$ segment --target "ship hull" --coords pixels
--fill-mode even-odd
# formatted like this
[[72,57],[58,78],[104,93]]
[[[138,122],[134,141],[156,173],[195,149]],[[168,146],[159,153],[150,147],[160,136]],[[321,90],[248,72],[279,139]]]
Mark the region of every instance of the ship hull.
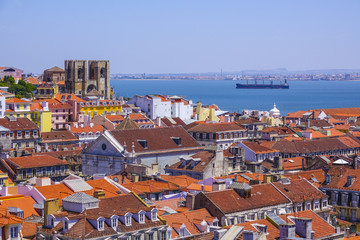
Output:
[[241,84],[237,83],[236,86],[236,88],[243,89],[289,89],[289,85],[286,84],[286,85],[266,84]]

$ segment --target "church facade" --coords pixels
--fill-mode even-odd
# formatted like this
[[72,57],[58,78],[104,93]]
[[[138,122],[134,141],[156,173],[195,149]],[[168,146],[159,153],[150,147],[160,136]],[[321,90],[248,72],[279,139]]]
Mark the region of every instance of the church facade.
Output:
[[94,60],[90,61],[82,60],[65,60],[65,84],[66,92],[74,94],[82,98],[93,96],[100,96],[104,99],[110,99],[110,64],[108,60]]

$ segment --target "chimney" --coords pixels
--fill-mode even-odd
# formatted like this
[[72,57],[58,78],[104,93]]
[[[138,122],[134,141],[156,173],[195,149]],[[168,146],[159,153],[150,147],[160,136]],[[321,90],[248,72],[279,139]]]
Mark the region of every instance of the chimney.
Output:
[[219,240],[224,236],[227,231],[226,229],[217,229],[219,230],[215,230],[214,233],[214,240]]
[[204,219],[200,224],[200,230],[199,228],[200,232],[203,232],[201,233],[206,232],[208,231],[208,225],[206,221]]
[[195,199],[195,195],[191,194],[187,194],[186,197],[186,204],[185,202],[186,208],[193,209],[194,209]]
[[282,170],[283,169],[282,158],[281,156],[275,156],[274,159],[274,164],[275,166],[273,167],[279,170]]
[[307,122],[307,128],[310,128],[311,123],[310,125],[310,119],[308,119]]
[[348,226],[345,230],[345,237],[348,238],[349,238],[350,234],[350,229]]
[[93,129],[94,123],[90,123],[89,127],[90,126],[91,129],[92,127]]
[[212,191],[216,191],[225,190],[226,188],[226,183],[224,181],[220,181],[218,182],[214,182],[212,185]]
[[339,177],[342,177],[343,175],[343,170],[344,169],[340,168],[340,173]]
[[311,239],[312,227],[312,219],[310,218],[303,218],[297,217],[299,218],[295,218],[296,232],[300,237],[304,238]]
[[98,199],[104,199],[105,197],[105,192],[102,190],[98,190],[94,191],[94,192],[93,196]]
[[295,228],[296,228],[295,224],[289,223],[284,223],[279,225],[280,236],[280,240],[286,239],[290,239],[295,238]]
[[244,231],[243,234],[243,240],[256,240],[258,236],[258,233],[253,231]]
[[305,157],[302,157],[302,170],[305,170]]
[[356,154],[353,158],[353,167],[354,169],[358,169],[357,159],[358,157]]
[[45,199],[44,202],[44,225],[48,225],[48,223],[47,219],[48,215],[52,214],[60,210],[59,203],[59,199],[57,198],[53,198],[55,199]]
[[201,192],[204,192],[204,186],[205,185],[201,184]]

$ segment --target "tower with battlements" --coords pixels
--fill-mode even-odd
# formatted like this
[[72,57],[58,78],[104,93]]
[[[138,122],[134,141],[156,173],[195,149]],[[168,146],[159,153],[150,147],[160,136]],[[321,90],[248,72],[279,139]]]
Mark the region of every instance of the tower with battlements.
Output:
[[65,60],[65,77],[66,75],[65,84],[66,92],[74,94],[82,98],[93,96],[100,96],[104,99],[110,99],[110,64],[108,60],[92,60],[87,62],[86,60]]

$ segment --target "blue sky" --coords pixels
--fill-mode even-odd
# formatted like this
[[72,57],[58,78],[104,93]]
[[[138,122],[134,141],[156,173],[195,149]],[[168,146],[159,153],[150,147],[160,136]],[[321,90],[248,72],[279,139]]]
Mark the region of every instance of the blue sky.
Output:
[[299,1],[260,1],[256,0],[248,1],[223,1],[201,0],[164,1],[148,0],[141,1],[73,0],[50,1],[42,0],[0,0],[0,66],[12,66],[21,68],[28,72],[40,73],[45,69],[55,66],[64,67],[64,59],[110,59],[112,73],[169,73],[202,72],[229,71],[236,71],[248,69],[263,69],[286,68],[290,70],[326,69],[338,68],[355,69],[360,68],[360,1],[303,0]]

